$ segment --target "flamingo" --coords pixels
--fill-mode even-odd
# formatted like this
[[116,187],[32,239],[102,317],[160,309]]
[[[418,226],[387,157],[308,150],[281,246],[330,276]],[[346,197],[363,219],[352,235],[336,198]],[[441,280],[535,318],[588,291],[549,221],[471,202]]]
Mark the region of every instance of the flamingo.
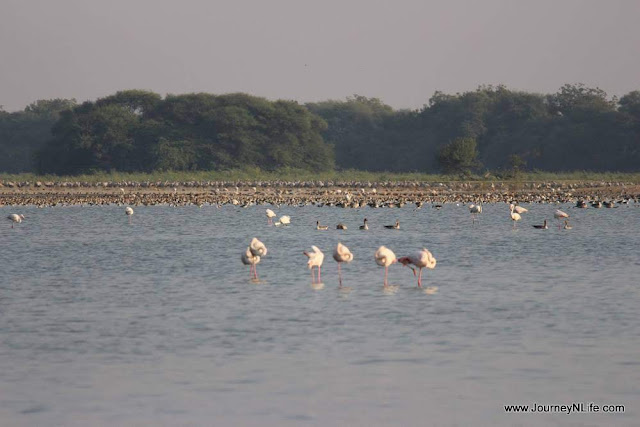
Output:
[[328,230],[328,226],[326,225],[321,225],[320,226],[319,221],[317,221],[316,228],[318,230]]
[[558,209],[558,210],[555,211],[554,216],[558,221],[558,228],[559,230],[561,226],[560,224],[560,220],[563,219],[569,218],[569,215],[566,213]]
[[132,216],[134,213],[133,209],[130,207],[126,207],[125,210],[125,212],[129,219],[129,223],[131,223],[131,220]]
[[336,248],[333,253],[333,258],[338,263],[339,285],[341,289],[342,287],[341,262],[350,263],[353,259],[353,255],[347,247],[341,243],[338,243]]
[[14,223],[20,223],[25,219],[24,215],[20,214],[11,214],[7,216],[7,219],[11,221],[12,222],[11,227],[12,228],[14,228]]
[[545,229],[545,230],[549,228],[547,224],[547,220],[545,218],[543,225],[533,225],[534,228],[539,229]]
[[522,214],[528,212],[528,209],[524,208],[520,206],[511,204],[510,206],[513,206],[513,210],[518,214]]
[[267,247],[261,241],[254,237],[250,243],[249,249],[254,256],[259,256],[263,257],[266,256],[267,252]]
[[374,257],[377,264],[385,267],[384,286],[385,288],[389,286],[388,283],[388,267],[393,264],[397,262],[396,256],[393,251],[389,249],[384,246],[380,246],[375,253]]
[[399,229],[400,227],[399,222],[397,219],[395,225],[385,225],[384,227],[388,229]]
[[521,220],[521,215],[517,213],[514,213],[514,205],[510,205],[510,213],[511,219],[513,222],[513,226],[515,229],[516,225],[516,222]]
[[250,247],[247,247],[246,251],[242,254],[241,258],[243,265],[250,265],[250,273],[252,279],[258,280],[256,266],[260,261],[261,257],[252,253]]
[[290,225],[290,217],[286,215],[284,215],[279,218],[279,219],[274,225],[278,226],[285,225]]
[[480,204],[476,205],[472,204],[469,207],[469,212],[471,213],[472,217],[473,224],[475,224],[477,214],[483,213],[482,212],[482,205]]
[[276,217],[276,215],[274,211],[270,209],[266,209],[266,215],[268,219],[268,225],[272,225],[273,221],[272,222],[272,218]]
[[365,217],[363,225],[362,225],[358,228],[361,230],[367,230],[369,229],[368,224],[368,222],[366,218]]
[[[308,267],[311,271],[312,280],[312,284],[320,283],[321,271],[320,271],[324,258],[324,254],[320,250],[320,249],[315,246],[311,246],[313,252],[304,251],[303,254],[309,258],[307,263]],[[318,267],[317,282],[314,280],[313,267]]]
[[[408,266],[410,263],[419,268],[418,281],[418,287],[422,288],[421,277],[423,268],[434,269],[436,265],[436,260],[433,256],[430,251],[424,248],[416,254],[399,258],[398,261],[404,265],[402,266]],[[408,267],[413,270],[414,276],[416,275],[415,269],[412,267]]]

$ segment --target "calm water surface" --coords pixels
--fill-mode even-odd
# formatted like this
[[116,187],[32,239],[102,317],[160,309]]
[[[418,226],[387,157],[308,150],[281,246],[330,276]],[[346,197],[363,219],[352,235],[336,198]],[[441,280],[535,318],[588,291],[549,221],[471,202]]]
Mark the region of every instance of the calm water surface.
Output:
[[[122,207],[0,208],[2,218],[13,212],[25,213],[26,221],[12,230],[7,220],[0,229],[0,424],[4,426],[223,425],[231,426],[554,425],[637,425],[640,421],[640,208],[634,205],[611,209],[576,209],[559,206],[572,216],[573,230],[535,230],[530,226],[552,218],[557,205],[525,205],[530,211],[514,231],[506,204],[487,205],[474,228],[467,207],[448,204],[442,209],[358,209],[283,207],[275,211],[292,216],[290,228],[267,227],[264,207],[137,207],[130,225]],[[383,243],[401,256],[427,246],[438,260],[436,269],[423,275],[426,284],[440,288],[434,296],[418,290],[410,270],[397,265],[390,268],[390,282],[401,287],[395,295],[382,292],[383,269],[373,262],[373,251]],[[548,404],[626,404],[626,414],[505,414],[504,404]],[[251,284],[248,269],[240,263],[240,254],[254,235],[270,248],[257,270],[265,283]],[[312,290],[303,250],[314,244],[326,252],[322,290]],[[351,249],[356,259],[343,269],[345,285],[352,287],[350,294],[337,291],[337,270],[330,253],[339,240]],[[370,231],[357,230],[364,217],[369,218]],[[347,232],[333,229],[338,221],[349,225]],[[332,230],[315,231],[316,219]],[[401,230],[385,230],[398,218]]]

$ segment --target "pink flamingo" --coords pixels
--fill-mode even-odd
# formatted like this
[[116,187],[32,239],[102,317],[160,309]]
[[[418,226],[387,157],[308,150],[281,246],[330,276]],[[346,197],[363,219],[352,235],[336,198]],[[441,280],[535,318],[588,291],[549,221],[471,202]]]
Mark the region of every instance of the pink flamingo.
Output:
[[[436,260],[433,256],[430,251],[424,248],[422,250],[413,255],[402,257],[397,260],[405,266],[409,266],[410,263],[419,268],[418,281],[418,287],[422,288],[421,277],[423,268],[434,269],[436,265]],[[416,273],[414,267],[408,267],[411,268],[416,277]]]
[[338,263],[339,283],[339,287],[342,288],[341,262],[350,263],[353,259],[353,255],[345,245],[338,243],[336,248],[334,251],[333,256],[334,260]]
[[[308,257],[308,268],[311,270],[312,284],[320,283],[321,277],[321,266],[323,262],[324,258],[324,254],[315,246],[311,246],[313,252],[304,251],[303,254]],[[318,267],[317,279],[316,283],[313,272],[313,267]]]
[[394,252],[384,246],[380,246],[375,253],[374,257],[377,264],[385,267],[384,286],[385,288],[388,287],[388,267],[393,264],[397,262],[396,256],[395,256]]
[[257,255],[253,255],[249,247],[247,247],[247,250],[242,254],[241,258],[243,265],[250,265],[250,273],[252,279],[258,280],[256,265],[260,262],[261,257]]

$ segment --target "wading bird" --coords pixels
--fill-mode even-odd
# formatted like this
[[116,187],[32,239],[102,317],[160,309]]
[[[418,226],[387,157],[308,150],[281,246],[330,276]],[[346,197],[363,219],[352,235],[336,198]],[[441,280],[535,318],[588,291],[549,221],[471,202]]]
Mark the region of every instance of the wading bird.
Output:
[[[433,256],[430,251],[425,248],[413,255],[402,257],[397,260],[404,266],[408,266],[411,264],[419,268],[418,279],[418,287],[422,287],[421,277],[423,268],[434,269],[436,265],[436,260]],[[416,270],[412,267],[408,267],[411,268],[416,277]]]
[[393,251],[389,249],[384,246],[380,246],[374,255],[376,263],[381,266],[385,266],[384,287],[388,287],[388,267],[397,261],[396,257]]
[[480,204],[476,205],[472,204],[469,207],[469,212],[471,213],[472,217],[472,223],[475,224],[476,218],[477,215],[481,213],[482,213],[482,205]]
[[555,217],[558,221],[558,229],[562,228],[561,227],[560,220],[564,219],[569,218],[569,215],[566,213],[558,209],[554,213],[554,219]]
[[516,225],[516,222],[521,220],[521,215],[517,213],[514,212],[514,205],[510,205],[510,213],[511,219],[513,222],[513,226],[515,229]]
[[131,223],[132,216],[134,213],[133,209],[130,207],[126,207],[125,210],[125,212],[129,219],[129,223]]
[[7,216],[7,219],[12,222],[11,227],[12,228],[14,228],[14,223],[20,223],[25,219],[24,215],[20,214],[11,214]]
[[241,258],[243,265],[250,265],[250,274],[252,279],[258,280],[257,270],[256,269],[256,264],[260,263],[261,256],[253,255],[249,247],[247,247],[246,251],[242,254]]
[[272,225],[273,221],[272,219],[275,217],[276,217],[276,215],[274,211],[270,209],[266,209],[266,215],[268,219],[268,225]]
[[336,248],[333,253],[333,258],[338,264],[339,286],[342,287],[341,265],[343,262],[348,263],[353,260],[353,255],[347,247],[341,243],[338,243]]
[[[312,284],[320,283],[321,277],[321,266],[323,262],[324,258],[324,254],[315,246],[310,247],[314,250],[311,252],[304,251],[303,254],[307,256],[308,260],[307,264],[309,269],[311,270]],[[315,281],[313,271],[313,267],[317,267],[318,271],[317,276],[317,281]]]

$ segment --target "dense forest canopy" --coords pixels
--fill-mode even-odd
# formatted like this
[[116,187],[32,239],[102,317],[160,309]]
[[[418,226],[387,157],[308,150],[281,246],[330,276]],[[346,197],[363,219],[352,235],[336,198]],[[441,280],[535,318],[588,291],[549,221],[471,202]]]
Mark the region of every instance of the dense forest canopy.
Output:
[[465,173],[484,170],[505,171],[532,169],[551,171],[587,170],[596,171],[636,171],[640,169],[640,91],[630,92],[619,99],[609,97],[603,90],[578,84],[566,84],[556,93],[547,95],[510,90],[503,86],[481,86],[477,90],[451,95],[437,91],[421,110],[395,110],[378,99],[354,95],[343,101],[328,101],[301,105],[292,101],[273,101],[244,94],[211,95],[205,93],[161,96],[149,91],[129,90],[79,105],[73,100],[44,100],[33,103],[20,112],[10,113],[0,110],[0,172],[32,171],[67,174],[101,171],[222,170],[251,166],[269,170],[291,167],[318,171],[336,168],[376,171],[405,171]]

